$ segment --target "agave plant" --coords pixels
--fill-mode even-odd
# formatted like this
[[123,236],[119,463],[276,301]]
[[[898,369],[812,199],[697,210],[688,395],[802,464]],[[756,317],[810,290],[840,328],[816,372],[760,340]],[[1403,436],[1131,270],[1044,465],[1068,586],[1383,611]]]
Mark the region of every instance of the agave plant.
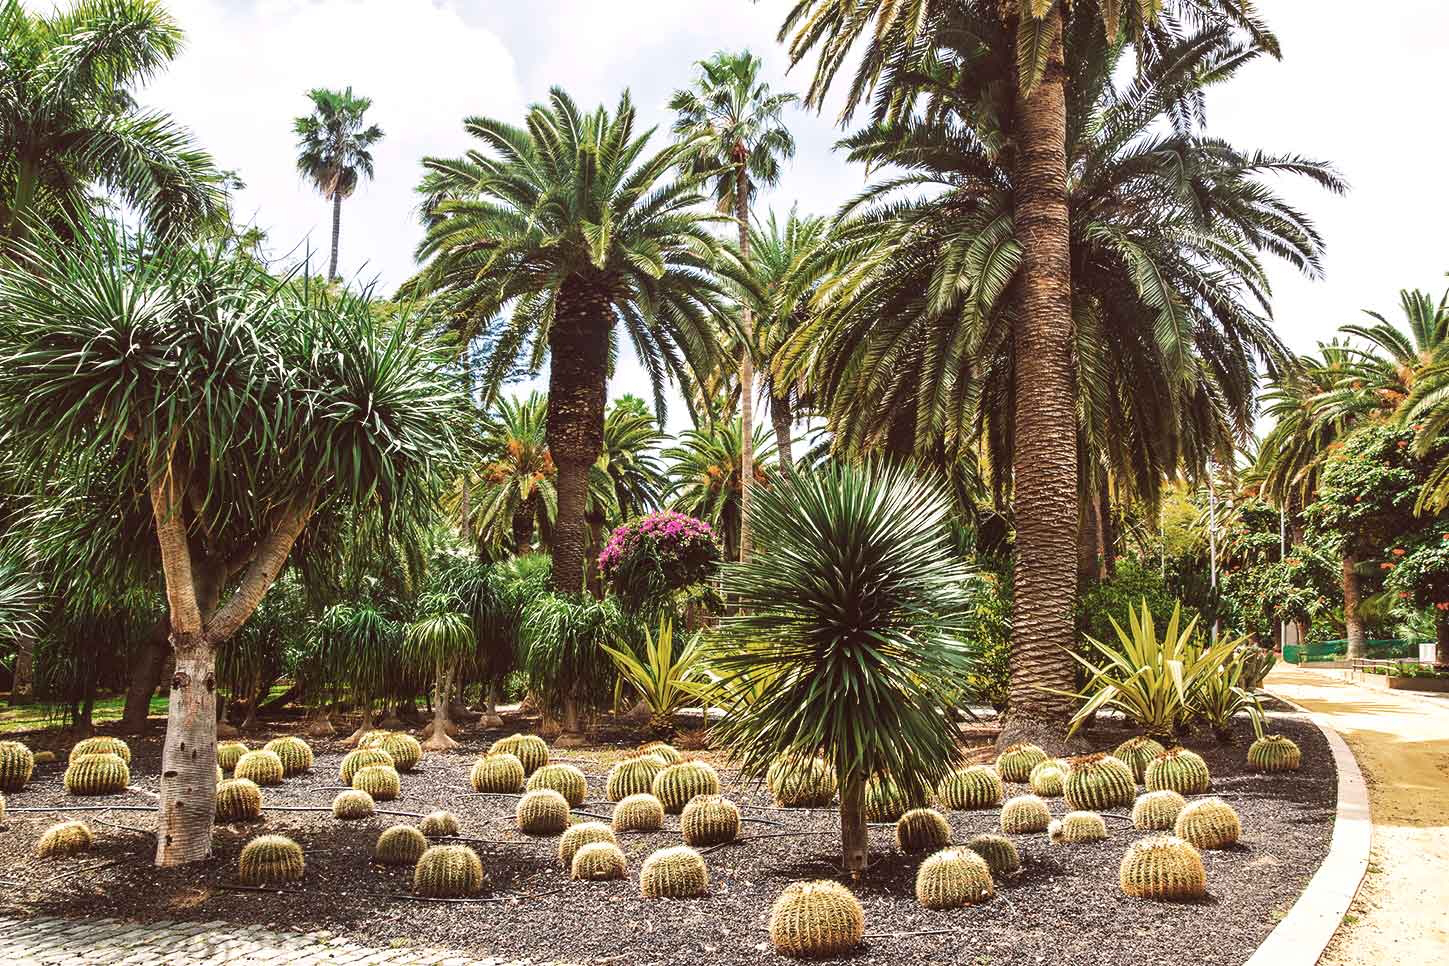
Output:
[[756,526],[762,552],[723,571],[723,592],[738,609],[724,620],[707,657],[722,681],[710,694],[733,702],[715,729],[716,737],[740,759],[746,777],[759,777],[780,757],[823,757],[833,765],[841,791],[842,845],[847,869],[857,876],[866,866],[865,790],[868,779],[885,777],[910,797],[924,797],[947,773],[955,756],[955,737],[946,713],[945,698],[970,667],[972,655],[966,642],[969,570],[951,550],[948,537],[952,500],[940,481],[919,478],[908,468],[868,463],[858,466],[829,464],[813,472],[787,475],[758,495]]
[[1257,735],[1262,736],[1263,709],[1251,681],[1256,669],[1257,655],[1262,649],[1255,647],[1237,648],[1220,667],[1205,671],[1193,704],[1193,710],[1212,728],[1219,741],[1228,742],[1232,740],[1231,721],[1242,712],[1248,715]]
[[650,729],[664,738],[673,733],[673,716],[681,708],[695,700],[696,696],[693,686],[704,681],[701,667],[704,650],[701,644],[701,634],[697,631],[676,654],[674,644],[674,622],[666,616],[661,618],[657,636],[645,631],[645,643],[642,658],[626,646],[618,648],[602,645],[604,651],[613,660],[622,680],[632,686],[651,711]]

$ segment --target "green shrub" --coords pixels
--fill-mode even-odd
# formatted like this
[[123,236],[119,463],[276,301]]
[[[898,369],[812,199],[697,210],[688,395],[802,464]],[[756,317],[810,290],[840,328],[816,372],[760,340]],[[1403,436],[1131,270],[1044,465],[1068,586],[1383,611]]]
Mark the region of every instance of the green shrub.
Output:
[[1186,800],[1177,792],[1169,790],[1147,792],[1139,797],[1134,804],[1131,815],[1134,826],[1138,829],[1152,831],[1168,831],[1174,828],[1178,816],[1186,804]]
[[243,778],[223,781],[216,788],[216,822],[227,823],[260,819],[262,810],[262,794],[259,787],[251,780]]
[[1209,769],[1204,759],[1195,753],[1183,748],[1173,748],[1154,759],[1146,766],[1145,785],[1149,791],[1172,790],[1185,796],[1201,794],[1207,791],[1210,785]]
[[996,758],[996,769],[1002,780],[1020,784],[1028,782],[1031,770],[1038,764],[1049,759],[1045,751],[1035,744],[1027,743],[1018,743],[1007,748]]
[[864,942],[865,922],[863,907],[847,887],[833,881],[823,881],[794,883],[786,887],[773,905],[769,923],[769,934],[774,950],[782,955],[797,958],[816,958],[838,956],[856,949]]
[[[1083,588],[1078,601],[1078,626],[1085,637],[1099,641],[1109,641],[1115,638],[1114,621],[1124,613],[1139,607],[1145,602],[1152,614],[1170,613],[1179,603],[1158,567],[1148,566],[1129,557],[1117,562],[1113,576],[1103,581],[1091,581]],[[1196,620],[1199,616],[1192,607],[1184,607],[1183,620]]]
[[789,756],[775,761],[766,772],[766,783],[772,797],[778,806],[788,808],[821,808],[829,806],[834,799],[837,791],[837,781],[834,771],[824,759],[817,756]]
[[1069,770],[1063,787],[1065,802],[1070,809],[1098,811],[1118,807],[1129,807],[1136,796],[1136,787],[1131,768],[1115,757],[1103,754],[1096,754],[1073,759],[1069,763]]
[[374,860],[383,865],[415,865],[428,848],[428,839],[418,828],[408,825],[395,825],[386,829],[380,834],[374,849]]
[[340,792],[334,799],[332,807],[334,818],[341,820],[358,820],[371,817],[375,814],[375,804],[371,795],[361,790],[352,789]]
[[481,893],[483,882],[483,868],[480,858],[472,849],[462,845],[436,845],[428,848],[417,861],[414,872],[413,890],[418,895],[431,898],[465,898]]
[[36,855],[41,858],[70,856],[91,849],[94,843],[93,836],[88,826],[81,821],[69,820],[52,826],[44,832],[38,841],[35,850]]
[[11,792],[23,790],[29,782],[35,767],[35,757],[27,746],[19,742],[11,741],[0,741],[0,791]]
[[115,794],[125,791],[129,784],[129,770],[126,763],[119,756],[109,753],[82,754],[73,758],[63,777],[63,785],[72,796],[97,796]]
[[657,850],[647,857],[641,867],[640,880],[641,894],[647,898],[689,898],[703,895],[708,890],[709,878],[707,865],[700,854],[687,846],[677,846]]
[[1257,771],[1270,772],[1297,771],[1301,764],[1301,753],[1299,748],[1290,738],[1275,734],[1258,738],[1249,748],[1247,759],[1250,767]]
[[602,842],[617,845],[617,839],[609,825],[600,821],[587,821],[567,827],[560,838],[558,848],[558,856],[561,863],[565,868],[571,869],[574,858],[579,849],[589,844]]
[[458,818],[450,812],[443,810],[437,810],[430,813],[420,820],[418,826],[422,834],[428,838],[456,837],[460,831],[460,824]]
[[942,850],[927,858],[918,869],[915,885],[917,899],[922,906],[929,909],[951,909],[984,902],[994,897],[994,886],[990,868],[982,857],[973,850],[962,848]]
[[387,751],[379,748],[353,750],[343,757],[339,767],[339,778],[343,784],[350,785],[356,772],[362,768],[374,765],[385,765],[389,767],[393,767],[393,759]]
[[1123,741],[1113,750],[1112,755],[1125,763],[1132,769],[1134,779],[1138,784],[1143,781],[1148,763],[1166,751],[1162,744],[1147,736],[1137,736]]
[[1051,820],[1050,809],[1045,801],[1034,795],[1021,795],[1008,800],[1003,806],[1000,816],[1000,824],[1003,832],[1015,835],[1046,831]]
[[251,749],[244,743],[239,741],[223,741],[218,743],[216,755],[218,766],[226,771],[230,771],[234,769],[239,758]]
[[612,827],[616,832],[633,831],[656,831],[662,827],[665,813],[662,803],[651,794],[641,793],[623,798],[614,808],[612,818]]
[[1139,839],[1129,846],[1120,863],[1119,878],[1122,891],[1130,897],[1169,901],[1199,898],[1206,894],[1206,874],[1201,856],[1191,844],[1173,836],[1160,835]]
[[974,765],[952,771],[942,782],[937,791],[937,798],[947,808],[953,810],[970,810],[994,808],[1004,800],[1004,786],[995,769],[984,765]]
[[297,843],[281,835],[263,835],[249,841],[242,849],[238,863],[239,878],[243,885],[256,886],[283,883],[302,879],[305,871],[304,851]]
[[644,754],[615,763],[610,770],[606,779],[605,797],[609,802],[616,802],[631,795],[649,792],[655,776],[666,767],[660,759],[651,754]]
[[971,837],[966,843],[965,847],[981,856],[988,866],[994,879],[1016,873],[1021,867],[1021,859],[1018,849],[1011,839],[995,833],[983,833]]
[[282,784],[285,774],[285,769],[279,756],[271,751],[257,750],[246,752],[239,758],[233,771],[233,777],[249,779],[260,786],[274,786]]
[[587,779],[583,772],[573,765],[564,763],[544,765],[528,777],[525,787],[528,791],[550,789],[562,795],[571,807],[581,805],[587,797]]
[[487,793],[514,794],[520,792],[524,787],[526,771],[519,759],[513,754],[505,752],[491,752],[476,761],[470,773],[470,783],[475,791]]
[[570,866],[570,877],[575,880],[598,881],[622,879],[627,876],[627,861],[623,853],[616,844],[604,840],[583,844],[573,856]]
[[570,808],[568,801],[558,792],[551,789],[538,789],[525,793],[516,806],[516,819],[519,830],[530,835],[547,836],[557,835],[569,826]]
[[944,816],[928,807],[908,811],[898,819],[895,830],[897,846],[903,853],[914,854],[938,851],[950,845],[952,834],[951,827]]
[[707,846],[732,841],[739,836],[741,821],[740,810],[734,803],[718,795],[700,795],[690,800],[681,813],[681,831],[684,842],[691,846]]
[[399,797],[401,792],[400,776],[394,768],[388,765],[377,764],[365,766],[357,770],[353,777],[352,784],[355,789],[366,792],[376,801],[390,801]]
[[692,760],[668,766],[655,777],[651,789],[653,795],[661,801],[667,814],[680,814],[690,800],[699,795],[719,795],[721,787],[718,775],[714,768],[705,761]]
[[1236,811],[1220,798],[1213,797],[1194,801],[1186,805],[1180,813],[1175,824],[1175,835],[1199,849],[1220,849],[1236,843],[1241,835],[1241,823]]
[[118,738],[107,736],[97,736],[84,739],[73,746],[69,754],[69,762],[73,763],[77,758],[88,755],[110,754],[118,757],[129,766],[132,759],[131,751],[126,742]]
[[1090,811],[1071,811],[1059,820],[1053,820],[1048,827],[1049,840],[1055,843],[1070,844],[1084,844],[1105,840],[1108,836],[1105,820],[1098,813]]
[[305,740],[294,736],[285,736],[268,741],[262,748],[276,755],[282,763],[284,776],[290,776],[310,771],[314,763],[314,752]]

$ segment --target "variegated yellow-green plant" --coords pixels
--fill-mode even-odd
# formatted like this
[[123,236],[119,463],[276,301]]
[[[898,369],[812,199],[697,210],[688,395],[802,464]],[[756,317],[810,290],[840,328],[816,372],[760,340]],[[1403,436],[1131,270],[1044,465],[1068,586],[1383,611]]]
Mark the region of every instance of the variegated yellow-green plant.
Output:
[[668,735],[673,733],[673,715],[678,710],[698,699],[690,686],[704,681],[699,632],[690,637],[676,653],[673,624],[670,618],[662,617],[656,636],[645,629],[645,649],[641,657],[626,647],[601,646],[614,663],[622,681],[632,686],[651,711],[651,730],[656,734]]

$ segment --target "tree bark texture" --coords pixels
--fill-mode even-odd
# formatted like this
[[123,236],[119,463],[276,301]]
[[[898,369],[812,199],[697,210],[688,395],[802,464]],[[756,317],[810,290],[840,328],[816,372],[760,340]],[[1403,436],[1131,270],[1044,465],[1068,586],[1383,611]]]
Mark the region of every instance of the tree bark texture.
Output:
[[157,622],[134,656],[120,727],[121,733],[129,735],[143,735],[147,732],[151,698],[161,682],[168,648],[169,622],[164,618]]
[[[1013,480],[1016,551],[1008,717],[1059,730],[1071,713],[1073,702],[1041,688],[1072,689],[1075,666],[1068,652],[1075,639],[1076,560],[1079,492],[1071,344],[1072,337],[1071,284],[1067,193],[1065,80],[1060,7],[1055,7],[1045,24],[1053,37],[1045,73],[1035,89],[1017,94],[1017,194],[1014,225],[1023,248],[1020,316],[1014,334],[1015,371]],[[1013,730],[1009,719],[1003,739]]]
[[328,280],[338,280],[338,270],[340,231],[340,217],[342,202],[341,194],[334,194],[333,201],[331,247]]
[[774,396],[771,399],[771,417],[777,444],[778,461],[781,468],[787,472],[793,472],[794,468],[792,429],[793,419],[788,397]]
[[841,789],[840,819],[843,867],[855,880],[859,880],[867,866],[868,852],[868,830],[865,811],[865,781],[863,776],[855,773],[850,776]]
[[1344,604],[1344,615],[1347,643],[1347,655],[1350,659],[1366,657],[1366,636],[1363,618],[1360,613],[1360,605],[1362,596],[1360,578],[1357,572],[1358,560],[1352,553],[1345,553],[1342,560],[1342,580]]
[[34,635],[28,631],[22,631],[17,638],[12,688],[9,699],[10,706],[24,705],[34,702],[34,658],[36,641]]
[[[752,512],[754,481],[753,427],[754,417],[753,317],[750,307],[741,301],[741,323],[744,339],[739,372],[741,424],[740,465],[741,480],[740,509],[739,559],[743,561],[748,559],[752,551]],[[749,182],[743,159],[736,168],[735,203],[738,224],[740,255],[745,264],[749,259]]]

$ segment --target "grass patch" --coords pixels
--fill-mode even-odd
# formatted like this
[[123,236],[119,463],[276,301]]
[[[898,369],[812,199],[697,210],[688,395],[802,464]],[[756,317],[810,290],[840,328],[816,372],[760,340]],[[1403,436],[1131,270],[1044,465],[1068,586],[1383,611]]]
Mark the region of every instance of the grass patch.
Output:
[[[0,734],[33,731],[48,728],[60,727],[64,722],[64,706],[37,702],[32,704],[18,706],[0,705]],[[96,699],[93,711],[93,722],[98,726],[120,720],[124,707],[124,695]],[[168,699],[164,696],[152,696],[149,714],[166,716]]]

